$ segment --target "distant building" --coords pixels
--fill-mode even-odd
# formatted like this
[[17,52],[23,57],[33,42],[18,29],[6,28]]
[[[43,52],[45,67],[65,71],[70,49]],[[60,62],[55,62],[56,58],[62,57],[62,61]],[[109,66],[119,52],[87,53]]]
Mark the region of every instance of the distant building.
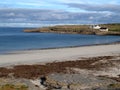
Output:
[[94,24],[93,29],[99,29],[102,28],[98,25],[95,25]]
[[102,27],[98,25],[93,25],[91,26],[90,27],[90,28],[102,31],[108,31],[108,28],[106,27]]

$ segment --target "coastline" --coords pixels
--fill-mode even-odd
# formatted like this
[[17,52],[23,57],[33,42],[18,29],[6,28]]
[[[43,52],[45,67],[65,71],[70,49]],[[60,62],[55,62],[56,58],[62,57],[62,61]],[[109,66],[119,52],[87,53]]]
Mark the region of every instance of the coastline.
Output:
[[66,89],[71,90],[81,89],[86,90],[86,88],[93,90],[93,88],[99,89],[100,87],[100,90],[107,90],[106,88],[113,90],[116,89],[120,89],[120,76],[119,78],[120,72],[120,61],[119,63],[120,57],[120,42],[115,42],[113,43],[98,45],[93,45],[77,47],[57,48],[48,49],[44,49],[40,50],[40,49],[35,50],[31,50],[17,51],[13,53],[6,54],[0,55],[0,80],[1,85],[6,86],[6,85],[15,86],[15,87],[20,84],[22,86],[20,87],[25,86],[31,90],[42,90],[55,89],[59,87],[62,88],[57,90],[62,90],[66,88]]
[[27,29],[23,30],[23,32],[28,33],[53,33],[68,34],[78,34],[93,35],[111,35],[120,36],[119,27],[118,29],[119,25],[119,23],[116,28],[116,24],[108,24],[104,25],[106,24],[101,24],[101,26],[104,26],[105,28],[105,26],[109,28],[109,30],[107,31],[103,31],[105,30],[101,31],[100,29],[95,29],[90,27],[90,25],[62,25],[54,26],[48,27],[50,26],[38,28],[32,29]]
[[19,50],[9,51],[4,53],[0,53],[0,55],[4,55],[15,54],[19,52],[29,51],[36,50],[36,51],[39,50],[45,50],[54,49],[58,49],[71,48],[82,47],[86,47],[90,46],[88,47],[92,46],[96,46],[105,45],[109,45],[120,44],[120,41],[116,41],[116,42],[105,43],[97,44],[83,45],[73,46],[68,46],[60,47],[46,48],[38,48],[24,49]]
[[65,61],[76,60],[80,60],[81,58],[88,57],[93,57],[100,56],[113,55],[120,54],[120,42],[111,44],[95,45],[86,46],[76,47],[58,48],[50,49],[46,49],[38,50],[40,49],[34,50],[28,50],[18,51],[6,54],[4,54],[0,55],[0,67],[6,66],[28,64],[42,64],[50,62],[58,62]]

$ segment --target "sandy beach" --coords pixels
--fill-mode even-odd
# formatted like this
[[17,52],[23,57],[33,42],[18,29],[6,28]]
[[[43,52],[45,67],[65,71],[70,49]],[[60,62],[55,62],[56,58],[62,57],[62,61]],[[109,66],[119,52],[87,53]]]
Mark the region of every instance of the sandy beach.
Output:
[[49,62],[60,61],[75,60],[79,60],[84,57],[90,57],[103,56],[112,55],[112,56],[120,54],[120,45],[119,43],[117,44],[103,45],[85,46],[81,47],[65,48],[52,49],[36,50],[28,50],[22,51],[12,52],[8,54],[6,54],[0,55],[0,67],[4,66],[17,65],[30,64],[34,64],[38,63],[37,64]]
[[115,43],[117,44],[102,45],[84,46],[80,47],[64,48],[49,49],[37,50],[28,50],[13,52],[6,54],[4,54],[0,55],[0,80],[1,80],[0,84],[5,84],[16,85],[19,83],[23,83],[20,85],[27,85],[25,86],[31,90],[46,90],[50,89],[52,90],[58,88],[60,88],[57,90],[63,90],[64,87],[67,90],[84,90],[88,89],[91,90],[95,90],[97,88],[101,90],[111,90],[115,90],[120,89],[120,43]]

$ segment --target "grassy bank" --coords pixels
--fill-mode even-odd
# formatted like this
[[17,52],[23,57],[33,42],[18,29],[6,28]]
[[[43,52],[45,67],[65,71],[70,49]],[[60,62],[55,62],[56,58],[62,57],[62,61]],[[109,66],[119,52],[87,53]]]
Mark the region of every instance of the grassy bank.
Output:
[[23,31],[25,32],[35,32],[39,33],[37,32],[42,33],[46,32],[49,33],[47,32],[58,33],[65,33],[78,34],[82,34],[97,35],[120,35],[120,24],[102,24],[99,26],[104,27],[106,27],[110,30],[108,32],[104,31],[102,31],[95,29],[91,28],[90,29],[91,25],[65,25],[57,26],[45,27],[33,29],[29,29]]
[[113,31],[120,32],[120,24],[118,23],[114,24],[103,24],[100,26],[107,27],[109,28],[109,31]]

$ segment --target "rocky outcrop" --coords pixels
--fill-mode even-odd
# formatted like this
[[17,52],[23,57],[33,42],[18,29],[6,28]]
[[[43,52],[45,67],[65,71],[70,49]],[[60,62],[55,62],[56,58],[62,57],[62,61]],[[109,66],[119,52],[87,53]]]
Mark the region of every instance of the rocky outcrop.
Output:
[[45,77],[46,79],[43,84],[43,85],[52,90],[54,89],[61,90],[96,90],[98,88],[106,88],[110,85],[114,85],[116,82],[116,81],[103,77],[97,77],[92,75],[80,74],[62,74],[54,73],[56,74],[51,74]]

